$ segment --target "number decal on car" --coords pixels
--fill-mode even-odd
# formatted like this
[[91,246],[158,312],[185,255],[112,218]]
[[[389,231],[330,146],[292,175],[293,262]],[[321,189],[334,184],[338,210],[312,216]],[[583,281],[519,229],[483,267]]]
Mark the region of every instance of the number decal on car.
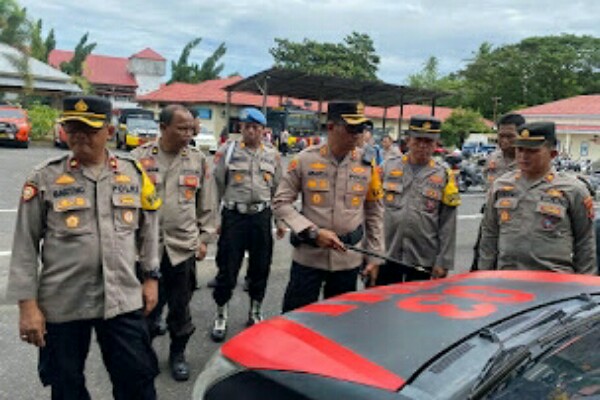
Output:
[[[436,313],[442,317],[456,319],[470,319],[486,317],[497,311],[497,307],[494,303],[508,304],[513,303],[519,303],[532,301],[535,297],[533,294],[521,291],[509,289],[504,289],[486,286],[453,286],[443,290],[442,294],[427,294],[415,296],[403,299],[397,302],[397,306],[403,310],[412,312],[431,313]],[[463,308],[451,302],[451,298],[474,300],[479,302]]]

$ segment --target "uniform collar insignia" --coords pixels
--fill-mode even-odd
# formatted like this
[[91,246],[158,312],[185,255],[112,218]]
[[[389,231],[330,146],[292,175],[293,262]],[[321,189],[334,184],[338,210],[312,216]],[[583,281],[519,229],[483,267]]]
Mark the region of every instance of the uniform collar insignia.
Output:
[[434,167],[435,165],[435,161],[432,159],[431,159],[428,164],[429,164],[430,167]]
[[112,170],[116,172],[117,170],[118,165],[116,157],[112,156],[109,159],[109,165]]
[[549,173],[545,178],[545,180],[549,183],[551,183],[553,181],[555,177],[553,173]]
[[158,146],[154,145],[152,148],[151,154],[152,153],[153,155],[157,155],[159,151]]
[[68,160],[68,170],[74,170],[79,169],[80,165],[79,161],[75,158],[73,157]]
[[327,156],[328,152],[328,147],[329,146],[325,145],[324,146],[320,148],[319,153],[320,151],[320,155],[324,157]]
[[188,156],[188,150],[187,148],[183,148],[183,150],[181,152],[181,156],[186,157]]
[[406,164],[408,161],[408,157],[409,156],[406,155],[402,156],[402,160],[403,164]]

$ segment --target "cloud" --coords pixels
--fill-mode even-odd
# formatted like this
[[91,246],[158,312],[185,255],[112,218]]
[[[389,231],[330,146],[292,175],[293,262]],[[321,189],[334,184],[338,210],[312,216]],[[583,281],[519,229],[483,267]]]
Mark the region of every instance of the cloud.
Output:
[[496,46],[517,42],[525,37],[567,33],[600,36],[600,25],[596,22],[600,11],[600,2],[593,0],[552,0],[541,2],[514,0],[406,0],[401,2],[392,0],[289,0],[285,2],[261,0],[234,0],[227,2],[208,2],[204,0],[173,0],[167,3],[156,0],[50,1],[20,0],[34,18],[43,18],[45,29],[55,28],[59,49],[72,49],[86,31],[90,31],[90,40],[98,43],[95,53],[122,56],[128,56],[146,47],[152,47],[170,61],[176,59],[187,42],[199,36],[204,39],[192,54],[192,60],[199,63],[224,41],[229,49],[224,57],[225,73],[239,72],[247,76],[272,65],[273,60],[268,51],[274,44],[274,38],[287,38],[296,42],[308,38],[319,41],[339,42],[352,31],[367,33],[373,38],[377,52],[381,57],[380,78],[393,83],[405,83],[409,74],[419,72],[427,58],[433,55],[439,58],[441,72],[446,73],[459,70],[485,40]]

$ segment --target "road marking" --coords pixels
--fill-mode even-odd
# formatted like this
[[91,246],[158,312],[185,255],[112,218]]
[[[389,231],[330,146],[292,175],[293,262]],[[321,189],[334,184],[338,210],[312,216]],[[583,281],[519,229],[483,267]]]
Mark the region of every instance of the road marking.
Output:
[[458,218],[460,220],[465,220],[478,219],[482,218],[482,214],[473,214],[469,215],[459,215]]
[[17,209],[0,209],[0,213],[16,213],[17,211]]

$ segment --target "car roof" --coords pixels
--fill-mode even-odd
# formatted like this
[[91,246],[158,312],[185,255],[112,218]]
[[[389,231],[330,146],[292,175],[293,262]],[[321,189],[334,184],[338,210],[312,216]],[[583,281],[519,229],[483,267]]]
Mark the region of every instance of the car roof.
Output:
[[268,320],[244,331],[226,343],[221,350],[223,355],[235,362],[249,368],[307,373],[339,379],[393,391],[401,389],[411,376],[452,347],[483,329],[539,307],[577,297],[583,293],[600,294],[600,277],[532,271],[481,271],[472,273],[457,275],[447,279],[407,283],[373,288],[369,290],[349,293],[305,307],[279,317]]

